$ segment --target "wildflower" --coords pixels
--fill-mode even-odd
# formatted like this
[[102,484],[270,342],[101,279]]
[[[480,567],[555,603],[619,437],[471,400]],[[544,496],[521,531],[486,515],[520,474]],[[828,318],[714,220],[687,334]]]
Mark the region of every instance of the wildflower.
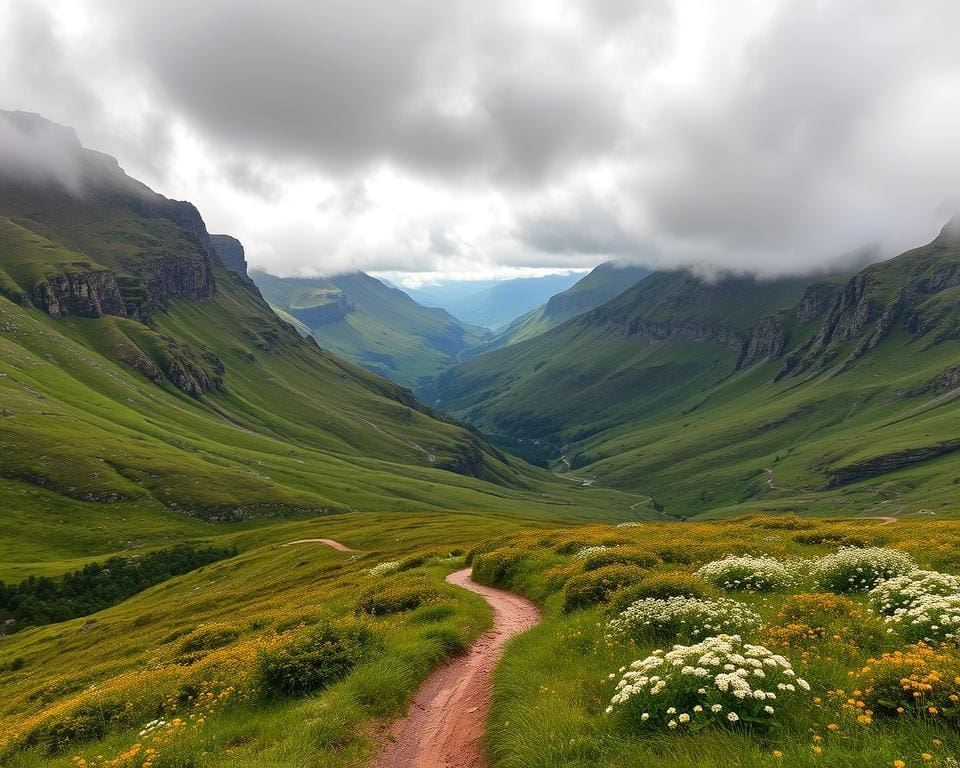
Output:
[[733,591],[760,592],[773,591],[785,588],[793,584],[797,579],[797,568],[793,565],[769,556],[729,555],[721,559],[707,563],[696,572],[697,576],[718,587]]

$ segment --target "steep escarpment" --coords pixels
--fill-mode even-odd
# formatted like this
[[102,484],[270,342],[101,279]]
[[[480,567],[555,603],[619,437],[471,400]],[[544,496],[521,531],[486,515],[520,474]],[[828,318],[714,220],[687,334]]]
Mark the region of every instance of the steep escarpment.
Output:
[[801,348],[786,372],[793,374],[817,372],[833,367],[843,370],[877,347],[899,328],[918,342],[925,337],[934,342],[954,334],[956,329],[955,292],[960,286],[960,239],[953,224],[948,224],[932,242],[888,261],[868,267],[851,278],[837,295],[828,315],[813,338]]
[[18,227],[43,241],[35,250],[48,250],[32,262],[42,264],[42,270],[14,269],[18,286],[37,307],[56,316],[113,314],[148,321],[154,312],[167,309],[173,300],[209,301],[216,293],[215,268],[221,264],[199,212],[191,203],[167,199],[127,176],[112,157],[84,148],[73,131],[32,114],[0,112],[4,132],[27,146],[38,146],[57,159],[55,164],[47,164],[40,158],[0,168],[0,215],[9,227]]

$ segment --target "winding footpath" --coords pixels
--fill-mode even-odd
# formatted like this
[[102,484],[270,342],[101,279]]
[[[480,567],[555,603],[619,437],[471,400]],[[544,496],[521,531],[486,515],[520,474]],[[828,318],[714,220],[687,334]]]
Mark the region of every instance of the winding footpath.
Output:
[[493,611],[493,628],[479,637],[464,656],[453,659],[428,677],[416,693],[406,717],[393,724],[385,746],[371,768],[482,768],[487,765],[484,755],[484,734],[490,706],[493,671],[508,640],[537,624],[541,617],[539,609],[531,602],[513,593],[477,584],[470,579],[471,569],[451,573],[445,581],[481,595]]
[[281,545],[281,546],[285,547],[302,544],[315,543],[322,543],[338,551],[345,552],[354,552],[355,550],[343,544],[332,539],[324,538],[309,538],[291,541]]

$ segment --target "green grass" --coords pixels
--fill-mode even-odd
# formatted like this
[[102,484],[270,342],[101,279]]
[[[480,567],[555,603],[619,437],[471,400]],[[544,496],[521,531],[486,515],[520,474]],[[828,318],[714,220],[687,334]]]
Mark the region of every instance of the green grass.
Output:
[[458,320],[442,309],[422,307],[400,290],[389,287],[362,272],[326,278],[279,278],[258,271],[252,276],[268,302],[282,317],[295,325],[301,333],[309,333],[325,348],[369,370],[404,386],[413,387],[437,375],[485,340],[489,334],[484,330]]
[[[682,275],[653,275],[603,306],[531,340],[481,355],[446,372],[429,393],[431,402],[491,434],[502,444],[552,449],[554,468],[562,469],[561,455],[578,476],[594,478],[599,484],[636,491],[671,518],[785,511],[815,515],[848,514],[903,515],[954,514],[960,455],[955,453],[896,468],[885,468],[858,482],[831,484],[832,473],[852,465],[956,439],[956,399],[948,381],[935,391],[929,384],[956,365],[960,350],[955,331],[955,288],[929,293],[921,287],[954,267],[957,245],[939,241],[867,270],[857,278],[870,286],[863,303],[874,316],[853,339],[834,331],[829,343],[810,343],[824,328],[835,328],[828,300],[819,316],[801,322],[792,310],[803,291],[802,280],[760,283],[740,279],[701,285]],[[738,370],[738,352],[722,340],[731,336],[743,339],[764,317],[775,316],[785,329],[787,358],[798,361],[794,375],[781,376],[784,360],[763,361]],[[897,320],[870,351],[854,354],[875,332],[878,319],[901,285],[909,298]],[[908,317],[921,317],[930,329],[919,337],[905,327]],[[843,282],[833,279],[817,284],[834,299]],[[853,307],[836,316],[852,323]],[[713,341],[689,338],[710,333]]]
[[[755,518],[721,523],[685,524],[662,523],[624,529],[592,527],[552,532],[540,530],[482,545],[481,552],[506,543],[501,560],[517,563],[497,583],[525,594],[544,605],[545,622],[511,642],[495,676],[494,702],[488,733],[489,750],[496,768],[552,768],[556,766],[661,766],[675,768],[719,768],[723,766],[891,766],[899,758],[909,765],[947,765],[945,758],[958,754],[960,739],[951,719],[909,712],[899,716],[875,716],[868,725],[857,723],[854,710],[841,705],[858,684],[846,674],[871,663],[868,658],[906,645],[898,636],[868,629],[874,620],[848,619],[830,628],[844,636],[844,642],[801,639],[791,646],[777,646],[776,628],[784,623],[776,616],[788,594],[730,594],[759,611],[767,626],[750,636],[786,655],[813,687],[805,704],[782,710],[779,728],[767,731],[712,726],[696,732],[634,731],[615,715],[604,714],[617,682],[608,678],[621,667],[673,642],[669,636],[640,643],[605,636],[605,624],[611,614],[605,605],[563,613],[561,576],[550,577],[548,568],[580,570],[581,563],[555,551],[567,542],[575,546],[620,541],[654,552],[680,551],[690,558],[688,564],[662,563],[653,573],[691,572],[701,563],[729,552],[767,552],[782,557],[809,557],[834,550],[836,545],[803,545],[793,541],[798,534],[852,536],[909,550],[923,566],[957,569],[960,541],[955,523],[829,523]],[[809,592],[812,586],[803,582],[789,592]],[[845,689],[844,697],[829,694],[835,688]],[[854,605],[864,605],[864,598],[854,596]],[[932,755],[930,763],[921,758],[923,752]]]
[[[95,764],[97,755],[116,757],[138,742],[159,747],[161,755],[156,765],[299,765],[309,761],[329,765],[360,765],[374,747],[372,733],[364,723],[403,712],[409,694],[430,670],[490,625],[489,611],[480,597],[441,582],[444,576],[464,561],[448,554],[470,547],[484,535],[517,529],[516,519],[446,515],[409,515],[400,526],[391,515],[337,515],[317,521],[280,523],[217,537],[215,542],[239,546],[241,554],[151,588],[117,606],[80,619],[23,631],[4,640],[0,665],[23,658],[23,668],[0,678],[0,715],[4,736],[0,764],[15,766],[68,766],[78,755]],[[291,643],[325,618],[352,617],[360,593],[395,582],[427,585],[442,594],[444,611],[432,606],[370,620],[385,642],[382,650],[339,682],[311,696],[266,701],[258,692],[251,672],[258,649]],[[73,739],[58,752],[18,746],[39,728],[69,721],[89,702],[107,712],[118,701],[126,713],[108,725],[103,739]],[[184,638],[200,625],[233,627],[237,639],[212,650],[181,659]],[[394,576],[371,579],[365,570],[385,560],[402,559],[417,552],[428,556],[425,563]],[[162,710],[168,721],[178,716],[187,723],[181,731],[152,739],[138,739],[138,730]],[[209,709],[180,694],[195,688],[214,691],[218,702],[202,724],[196,717]],[[359,551],[341,554],[319,543],[281,546],[296,539],[333,536]]]

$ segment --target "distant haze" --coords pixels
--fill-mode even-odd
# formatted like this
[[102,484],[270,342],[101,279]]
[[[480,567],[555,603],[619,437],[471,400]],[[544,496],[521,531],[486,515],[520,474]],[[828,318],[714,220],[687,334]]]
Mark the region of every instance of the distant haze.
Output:
[[[244,241],[250,266],[283,275],[320,275],[362,269],[411,285],[452,278],[497,279],[592,267],[610,258],[658,267],[686,265],[708,273],[728,268],[763,275],[809,272],[898,251],[929,240],[960,207],[960,58],[956,53],[960,5],[952,0],[825,0],[532,0],[387,0],[242,2],[169,0],[7,0],[0,15],[0,109],[33,111],[75,128],[85,145],[116,156],[127,171],[164,194],[197,203],[211,230],[231,233]],[[0,162],[11,169],[33,150],[8,130],[0,130]],[[38,138],[31,146],[44,170],[70,183],[72,170]]]

